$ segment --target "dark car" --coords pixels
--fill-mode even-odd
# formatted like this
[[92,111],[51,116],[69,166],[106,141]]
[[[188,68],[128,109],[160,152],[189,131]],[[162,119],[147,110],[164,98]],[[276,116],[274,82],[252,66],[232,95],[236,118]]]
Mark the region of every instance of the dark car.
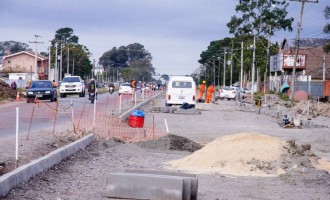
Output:
[[39,99],[40,100],[49,100],[52,102],[57,101],[57,92],[56,87],[53,87],[52,81],[46,80],[35,80],[37,81],[32,81],[30,88],[27,89],[26,94],[27,103],[34,102],[35,98]]

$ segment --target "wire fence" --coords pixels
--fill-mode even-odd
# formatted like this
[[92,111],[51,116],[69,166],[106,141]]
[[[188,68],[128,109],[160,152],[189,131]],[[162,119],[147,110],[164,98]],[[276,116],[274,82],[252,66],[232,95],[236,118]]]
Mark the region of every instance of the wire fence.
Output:
[[[52,132],[54,133],[61,126],[65,126],[77,135],[92,132],[100,138],[105,139],[113,138],[114,137],[125,141],[132,142],[155,139],[166,135],[166,131],[160,129],[154,124],[146,124],[141,128],[133,128],[128,125],[127,121],[121,122],[113,112],[114,110],[114,106],[109,104],[108,100],[105,102],[99,102],[105,105],[96,110],[95,115],[94,114],[94,110],[89,107],[88,109],[86,104],[75,109],[72,105],[65,105],[57,103],[49,103],[44,101],[36,100],[30,115],[30,121],[27,139],[32,129],[42,121],[52,123]],[[127,105],[126,109],[133,107],[136,104],[129,99],[123,101],[126,101]]]

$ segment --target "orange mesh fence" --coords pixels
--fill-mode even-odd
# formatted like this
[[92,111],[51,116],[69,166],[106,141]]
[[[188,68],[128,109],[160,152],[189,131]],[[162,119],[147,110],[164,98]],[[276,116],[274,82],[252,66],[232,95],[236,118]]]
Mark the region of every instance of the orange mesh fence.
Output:
[[[80,133],[84,131],[92,131],[96,134],[101,138],[108,138],[115,137],[123,140],[132,142],[146,140],[155,139],[166,135],[165,131],[157,129],[157,127],[150,125],[151,126],[146,125],[142,128],[135,128],[129,127],[127,122],[120,123],[118,118],[112,115],[112,112],[107,112],[106,109],[96,109],[95,120],[94,119],[94,110],[89,107],[88,110],[86,104],[78,109],[74,109],[72,114],[72,107],[69,105],[60,105],[57,103],[52,103],[41,101],[36,101],[36,104],[35,104],[31,114],[31,124],[38,124],[38,120],[48,120],[55,123],[54,129],[56,129],[56,126],[60,126],[64,123],[68,122],[72,123],[71,127],[75,133]],[[107,108],[111,108],[110,106]]]

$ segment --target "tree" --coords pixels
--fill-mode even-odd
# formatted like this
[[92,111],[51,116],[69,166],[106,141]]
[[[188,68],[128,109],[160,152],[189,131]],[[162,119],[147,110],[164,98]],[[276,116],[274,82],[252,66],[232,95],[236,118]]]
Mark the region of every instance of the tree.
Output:
[[235,9],[237,13],[236,15],[232,16],[230,21],[227,25],[230,33],[237,35],[243,34],[247,34],[255,30],[257,35],[265,35],[269,33],[269,25],[272,28],[270,34],[272,35],[275,30],[287,30],[292,31],[292,26],[293,18],[287,18],[287,13],[286,9],[289,4],[284,0],[241,0]]
[[145,51],[144,46],[138,43],[134,43],[126,46],[121,46],[118,48],[114,47],[110,50],[106,52],[101,56],[99,60],[99,64],[105,67],[109,73],[111,78],[112,73],[110,69],[112,67],[117,68],[115,69],[120,70],[122,78],[126,81],[128,81],[134,78],[138,80],[142,80],[146,77],[151,77],[151,75],[155,73],[155,69],[153,67],[151,62],[152,58],[151,54],[146,50]]
[[[55,33],[54,39],[52,40],[51,55],[52,59],[51,60],[55,62],[56,48],[57,44],[57,53],[59,56],[62,48],[62,65],[63,63],[62,75],[67,71],[72,74],[82,76],[80,77],[85,77],[89,75],[92,69],[92,65],[90,59],[91,54],[86,46],[79,44],[79,37],[75,35],[73,29],[67,27],[58,29]],[[55,63],[51,63],[51,67],[55,67]],[[69,69],[68,71],[66,63],[69,63]],[[69,57],[67,56],[69,52]],[[71,67],[71,72],[70,70]]]
[[[324,13],[325,19],[329,20],[330,18],[330,6],[326,6],[325,10],[324,8]],[[330,34],[330,25],[328,22],[324,27],[324,28],[323,32],[327,34]],[[325,52],[328,52],[326,53],[330,52],[330,44],[329,42],[327,43],[323,46]]]
[[3,41],[5,42],[0,42],[0,56],[2,56],[6,55],[6,51],[9,50],[11,54],[12,53],[16,53],[22,51],[30,51],[32,50],[28,48],[29,46],[28,44],[14,41]]
[[[253,36],[249,35],[241,35],[233,38],[226,37],[220,40],[210,42],[210,44],[207,49],[201,53],[199,62],[203,65],[196,71],[194,76],[198,77],[202,80],[206,80],[208,82],[213,82],[213,75],[212,77],[213,70],[213,64],[215,64],[216,74],[216,78],[220,72],[220,83],[223,84],[223,64],[224,50],[226,47],[226,61],[229,61],[232,56],[234,59],[230,61],[233,63],[232,79],[233,83],[239,80],[240,76],[241,47],[241,42],[245,43],[244,44],[243,51],[244,56],[243,59],[243,70],[247,75],[250,70],[251,72],[252,60],[252,50],[249,50],[247,47],[253,44]],[[266,46],[268,42],[265,37],[260,36],[256,41],[256,66],[260,69],[259,74],[263,74],[266,70],[267,65],[266,61],[267,51]],[[226,65],[226,85],[230,84],[229,83],[230,78],[230,66]],[[270,46],[270,55],[275,55],[277,52],[277,46]],[[220,71],[219,71],[219,61],[220,63]],[[205,68],[207,73],[205,76]],[[233,53],[233,56],[230,54]],[[233,51],[230,50],[233,49]],[[263,77],[260,78],[263,79]]]

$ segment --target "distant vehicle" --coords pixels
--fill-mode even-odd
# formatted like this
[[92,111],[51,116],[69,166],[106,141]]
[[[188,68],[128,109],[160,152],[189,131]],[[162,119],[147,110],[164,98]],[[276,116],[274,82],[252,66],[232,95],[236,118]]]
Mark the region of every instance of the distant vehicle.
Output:
[[195,82],[192,77],[180,76],[172,76],[169,81],[168,84],[166,94],[166,98],[165,102],[166,106],[178,105],[182,105],[186,103],[195,107],[196,101],[196,86]]
[[234,99],[236,98],[237,90],[233,87],[230,86],[226,86],[221,89],[220,90],[220,99],[228,98],[227,99],[229,100]]
[[131,83],[126,82],[124,83],[122,83],[120,84],[118,93],[119,95],[123,94],[127,94],[131,95],[133,94],[133,90],[130,84]]
[[245,93],[246,94],[250,94],[252,92],[247,88],[243,88],[243,89]]
[[56,87],[53,87],[52,81],[46,80],[35,80],[37,81],[32,81],[31,85],[29,89],[27,89],[26,94],[27,103],[29,103],[34,102],[34,101],[36,98],[42,100],[49,100],[52,102],[56,102],[57,100],[57,92]]
[[141,83],[137,83],[136,86],[136,90],[141,90]]
[[242,88],[238,86],[234,86],[235,90],[236,88],[237,94],[239,93],[240,94],[240,98],[242,99],[246,98],[246,96],[244,88]]
[[148,82],[145,86],[145,91],[150,91],[150,84]]
[[65,76],[62,81],[60,85],[60,96],[61,98],[65,98],[67,94],[78,94],[80,98],[81,97],[85,97],[85,86],[84,82],[81,78],[80,76]]

